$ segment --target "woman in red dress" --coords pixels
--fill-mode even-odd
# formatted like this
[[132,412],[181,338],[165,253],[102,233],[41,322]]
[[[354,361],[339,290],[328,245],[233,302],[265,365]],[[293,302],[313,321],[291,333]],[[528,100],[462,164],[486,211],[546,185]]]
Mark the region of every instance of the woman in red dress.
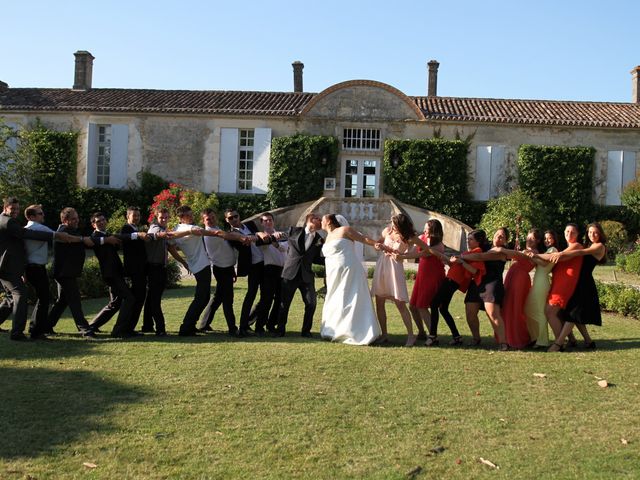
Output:
[[[425,327],[430,331],[430,325],[431,317],[428,309],[445,278],[445,271],[443,261],[437,256],[418,248],[418,253],[420,254],[417,274],[409,304],[410,311],[418,328],[418,339],[426,339]],[[443,230],[440,220],[432,219],[426,222],[423,234],[418,237],[432,249],[444,255]]]
[[[553,269],[552,274],[552,282],[546,307],[545,308],[545,313],[556,338],[559,338],[563,326],[559,314],[561,310],[565,309],[569,300],[574,293],[580,272],[583,260],[582,256],[576,256],[567,261],[558,263]],[[577,224],[567,224],[564,231],[564,235],[568,245],[564,252],[570,252],[583,249],[582,245],[579,241],[579,230]],[[548,261],[552,260],[551,254],[540,254],[539,257]]]
[[529,273],[535,266],[534,262],[528,257],[526,253],[536,254],[543,250],[543,233],[538,229],[533,229],[528,232],[526,239],[526,251],[522,252],[506,249],[500,249],[508,258],[512,259],[512,264],[508,271],[504,282],[505,292],[502,308],[502,316],[504,320],[506,340],[510,348],[521,349],[527,346],[531,341],[527,324],[527,320],[524,309],[531,286],[531,279]]

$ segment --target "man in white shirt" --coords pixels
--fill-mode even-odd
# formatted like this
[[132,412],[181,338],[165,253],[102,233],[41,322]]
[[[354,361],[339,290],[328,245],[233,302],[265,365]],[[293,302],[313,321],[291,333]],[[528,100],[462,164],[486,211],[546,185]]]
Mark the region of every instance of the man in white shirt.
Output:
[[171,237],[174,244],[183,252],[190,271],[196,279],[196,285],[194,297],[186,312],[178,334],[182,336],[197,336],[196,324],[202,312],[207,306],[211,293],[211,272],[209,259],[206,253],[202,236],[216,236],[220,235],[219,231],[209,231],[195,225],[192,208],[185,205],[178,208],[176,211],[181,223],[176,227]]
[[237,252],[228,241],[239,241],[249,245],[249,238],[236,232],[225,232],[218,227],[216,213],[211,209],[206,209],[201,213],[203,222],[207,231],[217,232],[219,236],[205,237],[204,241],[205,249],[209,258],[212,272],[216,280],[216,287],[214,295],[209,302],[198,324],[198,331],[210,331],[214,315],[220,305],[222,305],[228,329],[228,335],[236,336],[238,330],[233,307],[234,296],[233,285],[236,279],[235,265],[237,256]]

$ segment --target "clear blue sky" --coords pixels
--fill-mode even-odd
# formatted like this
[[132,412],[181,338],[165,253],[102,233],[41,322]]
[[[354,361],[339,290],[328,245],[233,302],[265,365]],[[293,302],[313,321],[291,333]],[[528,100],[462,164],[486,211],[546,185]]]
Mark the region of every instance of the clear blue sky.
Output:
[[304,62],[304,91],[319,92],[336,83],[357,78],[383,81],[410,95],[426,95],[427,60],[436,59],[440,62],[438,94],[444,96],[629,102],[631,98],[631,69],[640,63],[639,33],[640,0],[581,0],[493,1],[489,0],[431,1],[377,0],[265,1],[184,1],[145,0],[67,1],[3,0],[0,9],[3,45],[0,70],[0,79],[13,87],[72,87],[75,50],[89,50],[95,57],[92,86],[99,88],[292,91],[292,60]]

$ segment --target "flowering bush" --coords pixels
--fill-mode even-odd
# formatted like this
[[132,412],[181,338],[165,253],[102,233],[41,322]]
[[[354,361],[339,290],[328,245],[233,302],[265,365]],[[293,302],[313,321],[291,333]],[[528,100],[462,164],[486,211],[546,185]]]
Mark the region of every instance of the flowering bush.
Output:
[[152,223],[154,216],[153,211],[158,207],[166,207],[172,215],[169,222],[169,227],[173,227],[178,224],[178,219],[174,217],[176,208],[183,205],[189,205],[192,209],[194,213],[194,220],[198,222],[200,212],[207,208],[211,208],[217,211],[219,207],[217,196],[213,193],[209,195],[193,190],[187,189],[181,185],[176,183],[170,183],[168,188],[162,191],[157,195],[153,197],[154,201],[150,208],[148,223]]

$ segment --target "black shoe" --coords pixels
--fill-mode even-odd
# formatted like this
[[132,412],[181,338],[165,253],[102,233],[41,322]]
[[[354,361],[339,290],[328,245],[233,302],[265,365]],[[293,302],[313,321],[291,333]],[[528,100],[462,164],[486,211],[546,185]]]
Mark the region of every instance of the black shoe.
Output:
[[146,327],[142,327],[140,331],[142,333],[155,333],[155,330],[151,327],[152,328]]
[[81,332],[81,336],[84,338],[96,338],[96,335],[94,331],[90,329],[82,331]]
[[168,335],[166,331],[157,331],[155,334],[156,336],[163,337]]
[[130,337],[140,337],[144,336],[144,334],[140,332],[134,331],[129,331],[131,332],[127,332],[127,336]]
[[266,333],[263,327],[256,327],[255,330],[255,335],[258,337],[265,337]]
[[248,336],[249,336],[249,332],[247,329],[240,328],[237,332],[237,337],[240,338],[244,338]]
[[94,333],[103,333],[98,327],[94,327],[90,325],[90,327]]
[[44,333],[48,335],[56,335],[56,333],[53,328],[49,328],[45,330]]
[[313,334],[310,332],[301,332],[301,336],[307,338],[313,338]]
[[213,329],[208,325],[205,326],[201,328],[196,328],[196,331],[202,333],[213,332]]
[[237,327],[234,326],[234,327],[228,330],[227,334],[232,337],[237,337],[238,330]]
[[42,340],[47,341],[45,340],[50,340],[45,333],[32,333],[30,336],[31,340]]
[[199,336],[197,331],[194,329],[192,330],[180,330],[178,334],[178,336],[187,337],[194,337]]
[[29,338],[25,335],[23,333],[19,333],[17,334],[11,334],[10,336],[10,340],[17,341],[29,341]]

